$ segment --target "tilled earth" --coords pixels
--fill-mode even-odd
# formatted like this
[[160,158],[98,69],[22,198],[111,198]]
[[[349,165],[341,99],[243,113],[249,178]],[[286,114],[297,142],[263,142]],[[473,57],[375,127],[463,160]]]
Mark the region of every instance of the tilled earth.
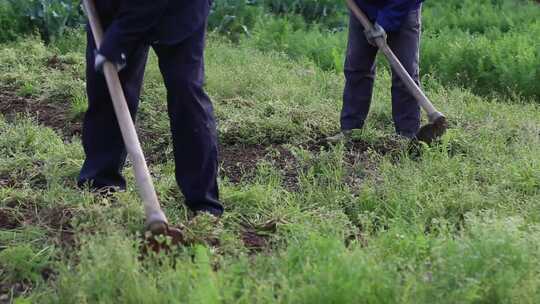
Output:
[[[16,233],[27,226],[32,226],[44,231],[47,237],[47,242],[54,244],[56,247],[61,248],[69,252],[76,246],[75,233],[71,221],[75,214],[75,210],[66,206],[45,207],[35,202],[30,202],[13,200],[4,204],[0,209],[0,229],[4,232],[12,232]],[[0,303],[13,303],[11,298],[29,293],[33,287],[31,282],[25,281],[7,281],[3,279],[0,282]],[[41,277],[44,281],[55,280],[56,273],[53,269],[47,266],[40,270]],[[0,252],[7,246],[0,244]],[[2,270],[0,268],[0,275]]]
[[[296,158],[285,145],[279,144],[262,145],[237,143],[233,144],[220,144],[220,155],[221,175],[227,178],[231,183],[236,184],[249,180],[253,177],[258,164],[262,161],[267,161],[282,172],[283,178],[283,186],[290,191],[298,190],[297,183],[298,173],[302,169]],[[69,106],[42,101],[34,98],[18,96],[12,88],[0,87],[0,112],[8,121],[12,121],[20,115],[33,118],[42,125],[50,127],[69,140],[74,136],[80,136],[82,127],[81,121],[70,121],[68,113]],[[369,150],[373,150],[380,154],[391,154],[398,153],[402,148],[399,143],[392,140],[385,140],[376,145],[371,145],[362,141],[355,142],[349,145],[346,151],[345,162],[350,167],[366,160],[365,153]],[[301,145],[305,149],[315,153],[328,148],[324,140],[319,140]],[[162,162],[166,154],[162,151],[156,151],[154,146],[149,154],[148,163]],[[141,142],[145,142],[145,137],[153,138],[154,134],[149,130],[140,130]],[[10,180],[3,180],[0,176],[0,185],[9,184]],[[368,168],[374,164],[366,164]],[[160,146],[159,150],[166,150]]]
[[81,123],[70,121],[67,114],[67,109],[65,105],[50,103],[29,97],[23,97],[18,95],[11,89],[4,87],[0,87],[0,113],[9,121],[16,119],[19,115],[31,117],[41,124],[52,128],[66,137],[71,137],[75,135],[79,135],[81,131]]
[[[257,166],[264,161],[281,171],[283,187],[289,191],[299,191],[298,177],[305,168],[286,145],[282,144],[261,145],[237,143],[221,144],[220,145],[220,157],[221,175],[233,184],[248,182],[255,176]],[[22,202],[14,200],[13,202],[5,202],[0,209],[0,231],[16,231],[27,225],[39,226],[46,231],[49,241],[62,248],[71,248],[77,246],[73,227],[71,223],[77,211],[67,206],[45,207],[37,202]],[[45,101],[30,97],[19,96],[12,88],[0,87],[0,113],[9,122],[15,121],[19,117],[30,117],[42,125],[52,128],[67,141],[81,134],[82,122],[70,120],[68,114],[69,106]],[[343,182],[355,190],[362,182],[353,169],[360,165],[367,171],[376,172],[377,163],[368,157],[369,150],[382,154],[398,155],[403,148],[401,144],[390,139],[375,145],[361,141],[353,142],[347,146],[344,157],[344,163],[348,172]],[[261,225],[242,223],[241,238],[247,248],[253,253],[270,250],[271,236],[276,230],[276,222],[272,221]],[[31,291],[32,285],[28,282],[13,282],[5,285],[0,282],[0,303],[9,303],[12,296],[25,294]],[[300,145],[315,155],[329,148],[323,139]],[[167,157],[165,151],[167,147],[152,147],[149,163],[160,163]],[[19,183],[8,176],[0,176],[0,187],[18,188]],[[47,268],[42,270],[42,277],[46,280],[54,280],[55,274],[54,270]],[[151,130],[140,130],[142,141],[149,140],[155,136]]]

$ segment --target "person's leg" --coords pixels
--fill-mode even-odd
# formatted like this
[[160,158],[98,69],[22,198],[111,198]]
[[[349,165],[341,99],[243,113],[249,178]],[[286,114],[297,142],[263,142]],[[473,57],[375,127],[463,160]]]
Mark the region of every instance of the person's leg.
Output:
[[204,75],[204,67],[205,27],[201,29],[185,40],[175,45],[154,45],[153,47],[159,59],[159,66],[166,85],[168,97],[168,110],[170,119],[176,167],[176,179],[186,199],[186,203],[191,210],[206,212],[219,216],[223,213],[223,207],[219,201],[217,178],[218,170],[218,150],[216,125],[211,101],[203,89]]
[[[86,73],[88,102],[88,109],[85,115],[83,123],[82,141],[86,158],[80,173],[78,183],[82,187],[88,185],[93,189],[99,189],[107,187],[118,187],[125,190],[125,181],[121,174],[122,169],[126,156],[126,152],[108,89],[106,84],[104,75],[95,71],[94,64],[96,47],[90,30],[88,30],[86,59],[87,63]],[[120,73],[120,77],[126,99],[133,118],[136,114],[148,51],[148,46],[142,45],[127,56],[127,65]]]
[[349,130],[362,128],[365,120],[368,114],[371,102],[376,69],[375,60],[378,49],[367,42],[364,33],[364,28],[356,18],[351,15],[349,25],[348,44],[344,70],[346,80],[343,98],[343,106],[341,114],[341,130]]
[[[416,83],[419,84],[419,50],[421,31],[421,8],[409,13],[405,20],[399,32],[391,33],[388,37],[388,44]],[[420,107],[412,94],[410,93],[397,74],[393,70],[392,83],[392,109],[396,132],[401,135],[411,138],[414,138],[420,127]]]

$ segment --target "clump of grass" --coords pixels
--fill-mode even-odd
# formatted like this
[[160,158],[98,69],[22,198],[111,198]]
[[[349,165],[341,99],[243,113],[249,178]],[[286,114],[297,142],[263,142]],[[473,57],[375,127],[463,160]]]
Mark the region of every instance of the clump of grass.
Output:
[[29,245],[19,245],[17,246],[10,247],[0,252],[0,273],[2,278],[0,282],[7,284],[18,282],[35,282],[40,281],[42,277],[41,272],[48,266],[51,253],[51,248],[45,248],[39,251],[37,251]]
[[[81,252],[80,263],[74,269],[63,269],[58,291],[51,297],[57,303],[79,300],[109,302],[132,299],[142,303],[180,300],[187,303],[256,302],[269,303],[332,303],[355,302],[368,300],[373,303],[430,303],[434,301],[445,303],[486,301],[503,302],[517,299],[534,302],[540,297],[533,287],[539,280],[538,229],[534,226],[528,226],[519,218],[501,219],[485,214],[481,216],[468,216],[465,224],[466,230],[456,235],[441,222],[439,232],[425,233],[413,226],[398,225],[367,240],[369,248],[357,242],[346,247],[342,240],[309,232],[305,239],[294,241],[273,255],[259,255],[252,258],[217,259],[217,255],[201,246],[181,250],[174,258],[163,256],[142,263],[136,260],[136,249],[131,240],[120,234],[92,237]],[[178,261],[173,268],[173,260]]]

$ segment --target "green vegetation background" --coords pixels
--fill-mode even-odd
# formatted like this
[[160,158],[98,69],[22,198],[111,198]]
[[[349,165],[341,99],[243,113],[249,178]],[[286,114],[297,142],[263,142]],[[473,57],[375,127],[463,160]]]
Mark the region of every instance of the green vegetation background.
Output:
[[[205,216],[189,223],[175,181],[163,88],[154,55],[149,61],[139,121],[139,126],[161,201],[172,222],[187,224],[186,233],[193,246],[176,249],[173,254],[139,260],[136,233],[142,230],[143,214],[130,170],[125,170],[132,188],[107,200],[75,188],[75,179],[84,157],[78,136],[65,136],[64,129],[79,122],[86,105],[84,86],[84,41],[79,3],[67,1],[0,1],[0,88],[21,102],[61,109],[63,126],[51,128],[39,124],[43,113],[33,112],[0,117],[0,213],[2,220],[0,232],[0,290],[4,301],[48,303],[416,303],[540,303],[540,46],[540,7],[534,2],[511,0],[425,1],[422,61],[423,85],[430,97],[451,120],[451,129],[439,144],[410,154],[406,143],[392,136],[388,69],[381,60],[373,108],[366,129],[355,135],[357,146],[317,147],[316,140],[336,132],[343,84],[342,63],[346,40],[347,13],[341,1],[234,1],[215,1],[209,25],[207,89],[215,103],[221,140],[226,153],[232,147],[246,152],[258,147],[265,155],[236,181],[224,174],[221,183],[227,214],[217,227]],[[264,240],[263,246],[254,248],[244,239],[249,232]],[[74,233],[74,240],[66,239],[66,233]]]
[[[462,1],[425,1],[423,22],[422,72],[432,74],[442,81],[471,88],[479,94],[488,95],[494,92],[510,95],[519,94],[524,97],[538,99],[540,95],[540,22],[537,4],[529,1],[483,0],[466,0]],[[234,41],[239,41],[261,50],[274,50],[283,52],[294,58],[308,58],[324,69],[341,71],[346,42],[347,12],[341,0],[222,0],[215,1],[209,23],[210,29],[225,35]],[[38,32],[48,42],[62,35],[65,27],[77,24],[83,19],[79,1],[67,0],[0,0],[0,24],[4,30],[0,34],[0,41],[13,41],[19,34]]]

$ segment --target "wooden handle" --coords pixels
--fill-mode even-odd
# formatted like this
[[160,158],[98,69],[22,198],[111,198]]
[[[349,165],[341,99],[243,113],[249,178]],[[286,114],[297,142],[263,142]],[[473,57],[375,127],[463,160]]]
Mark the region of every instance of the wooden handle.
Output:
[[[107,61],[103,66],[103,70],[111,97],[114,109],[127,151],[133,163],[135,177],[144,206],[147,226],[150,226],[156,223],[168,223],[167,219],[160,206],[151,177],[136,131],[124,94],[116,67],[111,63]],[[83,0],[84,4],[97,48],[99,48],[103,39],[103,29],[101,25],[95,5],[94,0]]]
[[[391,66],[398,75],[410,92],[415,98],[420,106],[426,111],[430,122],[434,122],[437,119],[445,116],[436,109],[421,89],[412,78],[403,66],[397,57],[390,48],[384,39],[377,39],[376,42],[379,48],[387,58]],[[347,3],[351,11],[360,22],[366,30],[372,29],[373,25],[365,14],[353,0],[346,0]]]

